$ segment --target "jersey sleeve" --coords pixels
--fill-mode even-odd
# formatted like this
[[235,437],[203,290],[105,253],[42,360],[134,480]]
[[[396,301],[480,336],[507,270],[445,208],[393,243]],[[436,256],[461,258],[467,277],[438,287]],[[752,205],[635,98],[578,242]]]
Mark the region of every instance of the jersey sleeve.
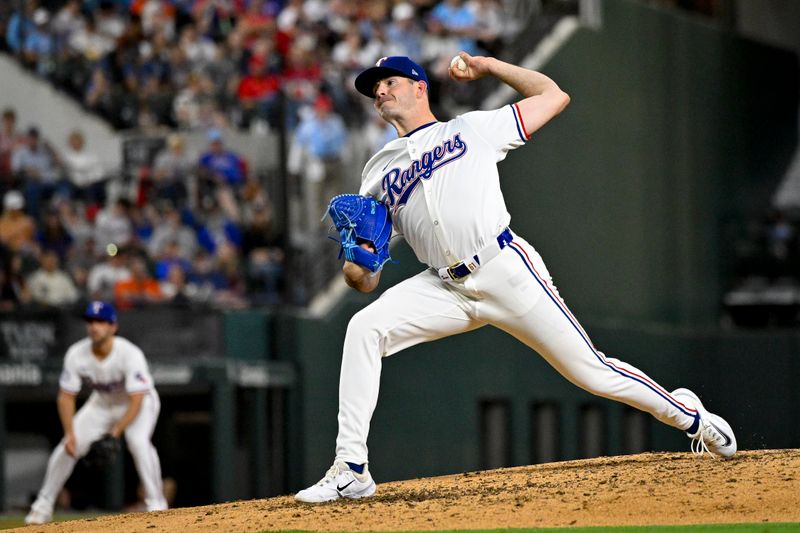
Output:
[[466,113],[459,118],[465,122],[483,138],[495,151],[496,161],[500,161],[504,159],[509,151],[522,146],[530,137],[526,130],[516,103],[508,105],[496,110],[486,111],[474,111]]
[[140,349],[134,347],[128,355],[125,376],[125,391],[129,394],[136,394],[148,392],[153,386],[153,380],[149,370],[147,362],[143,353]]
[[68,393],[77,395],[80,392],[82,384],[78,370],[78,366],[76,362],[76,358],[73,350],[69,350],[65,356],[64,363],[59,379],[59,388]]

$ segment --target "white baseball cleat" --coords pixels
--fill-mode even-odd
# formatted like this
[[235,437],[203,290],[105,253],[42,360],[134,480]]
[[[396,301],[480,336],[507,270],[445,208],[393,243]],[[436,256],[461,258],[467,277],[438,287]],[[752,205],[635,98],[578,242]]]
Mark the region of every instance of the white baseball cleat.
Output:
[[345,462],[337,460],[318,483],[306,489],[299,491],[295,496],[296,501],[307,503],[318,503],[332,501],[342,498],[356,499],[371,496],[375,493],[376,485],[365,464],[363,474],[359,474],[350,469]]
[[32,509],[24,519],[25,524],[30,525],[39,525],[43,524],[48,523],[52,520],[52,516]]
[[679,388],[672,392],[674,396],[689,406],[697,410],[700,416],[699,426],[696,432],[691,434],[687,432],[688,436],[692,439],[691,450],[696,455],[702,455],[706,452],[725,458],[733,456],[737,450],[737,442],[731,427],[723,418],[706,410],[696,394],[686,388]]

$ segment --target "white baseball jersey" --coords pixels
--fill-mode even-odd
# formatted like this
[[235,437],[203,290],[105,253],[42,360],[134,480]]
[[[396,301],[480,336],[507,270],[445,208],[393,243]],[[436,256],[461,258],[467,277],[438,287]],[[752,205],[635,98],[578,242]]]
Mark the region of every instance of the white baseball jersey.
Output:
[[505,158],[508,151],[523,145],[527,138],[515,104],[491,111],[472,111],[447,122],[433,122],[390,142],[367,163],[362,174],[360,194],[378,199],[390,207],[394,231],[403,235],[421,262],[437,269],[454,264],[482,249],[509,224],[510,219],[500,187],[497,163]]
[[92,353],[91,340],[87,337],[70,346],[65,356],[64,365],[59,381],[60,388],[67,393],[78,394],[84,385],[93,390],[91,395],[74,416],[73,423],[77,458],[66,453],[64,440],[54,449],[49,460],[44,482],[32,509],[44,516],[51,516],[57,495],[71,474],[78,459],[88,452],[91,444],[110,431],[126,412],[131,394],[145,394],[138,415],[125,430],[124,435],[128,450],[131,454],[145,493],[145,504],[148,510],[160,510],[168,508],[163,492],[160,460],[151,439],[160,411],[160,399],[155,388],[143,351],[124,337],[115,336],[111,352],[101,361]]
[[[508,229],[510,219],[500,187],[497,163],[529,138],[516,103],[493,111],[472,111],[447,122],[431,122],[388,144],[365,165],[360,194],[377,198],[390,208],[394,231],[403,235],[420,260],[439,272],[426,270],[390,288],[351,319],[345,337],[340,382],[336,459],[360,465],[368,461],[367,437],[379,390],[382,359],[414,345],[490,325],[500,328],[537,352],[568,380],[597,395],[623,402],[650,413],[664,423],[686,430],[698,421],[698,414],[637,368],[599,352],[560,296],[540,255],[525,239]],[[470,262],[467,272],[461,268]]]
[[111,351],[107,357],[100,361],[93,353],[90,338],[84,338],[71,346],[65,355],[64,366],[59,381],[60,389],[73,394],[79,393],[83,384],[91,389],[99,398],[108,403],[120,403],[127,404],[129,394],[148,393],[154,390],[153,381],[144,355],[141,349],[125,338],[115,336]]

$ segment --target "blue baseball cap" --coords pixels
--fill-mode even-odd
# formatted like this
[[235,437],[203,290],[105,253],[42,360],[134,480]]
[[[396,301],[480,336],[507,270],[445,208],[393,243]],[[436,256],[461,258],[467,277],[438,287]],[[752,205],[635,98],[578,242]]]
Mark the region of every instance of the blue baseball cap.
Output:
[[219,129],[215,128],[212,128],[207,131],[207,138],[210,142],[221,141],[222,141],[222,133]]
[[91,301],[88,305],[83,315],[84,320],[98,320],[116,324],[117,318],[117,314],[115,309],[112,304],[100,301]]
[[360,73],[355,80],[355,87],[362,94],[370,98],[374,98],[373,90],[375,85],[379,80],[392,76],[402,76],[417,81],[424,81],[429,85],[427,76],[423,68],[409,58],[404,56],[390,56],[381,58],[374,67],[369,68]]

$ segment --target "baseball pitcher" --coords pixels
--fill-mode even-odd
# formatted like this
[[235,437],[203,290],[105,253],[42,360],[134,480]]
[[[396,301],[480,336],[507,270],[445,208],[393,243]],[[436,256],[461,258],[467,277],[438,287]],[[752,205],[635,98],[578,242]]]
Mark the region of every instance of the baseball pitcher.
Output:
[[[395,232],[404,236],[420,261],[430,267],[391,288],[350,320],[344,343],[339,392],[338,432],[334,464],[317,484],[295,494],[302,503],[371,496],[377,489],[368,468],[367,436],[378,396],[382,359],[413,345],[491,325],[509,333],[544,357],[563,376],[588,392],[633,406],[688,434],[694,451],[727,458],[737,451],[736,441],[729,423],[706,410],[697,396],[686,388],[669,392],[637,368],[599,352],[558,293],[545,264],[533,246],[511,229],[496,165],[512,150],[520,147],[568,105],[571,98],[548,76],[489,57],[472,56],[462,52],[451,62],[450,78],[465,82],[492,75],[520,93],[521,100],[496,110],[468,112],[447,122],[438,121],[429,108],[427,74],[408,57],[385,57],[355,78],[356,90],[373,100],[375,111],[396,129],[399,135],[369,160],[363,170],[360,196],[368,198],[358,205],[350,198],[334,198],[328,210],[340,234],[345,261],[343,272],[349,286],[366,293],[376,288],[387,253],[385,239],[369,239],[369,227],[382,227],[387,216]],[[366,200],[378,200],[387,210],[371,209]]]
[[[86,455],[95,442],[104,443],[94,449],[108,450],[107,444],[124,436],[145,492],[145,502],[148,511],[163,510],[168,507],[163,494],[160,461],[156,450],[150,440],[160,412],[160,402],[143,352],[127,339],[117,336],[117,315],[113,305],[95,300],[88,305],[83,317],[86,321],[87,337],[70,346],[66,353],[60,378],[57,402],[59,415],[65,436],[50,455],[43,485],[25,520],[25,524],[42,524],[51,521],[56,497],[71,474],[78,460]],[[76,414],[76,398],[83,384],[89,385],[93,392]]]

